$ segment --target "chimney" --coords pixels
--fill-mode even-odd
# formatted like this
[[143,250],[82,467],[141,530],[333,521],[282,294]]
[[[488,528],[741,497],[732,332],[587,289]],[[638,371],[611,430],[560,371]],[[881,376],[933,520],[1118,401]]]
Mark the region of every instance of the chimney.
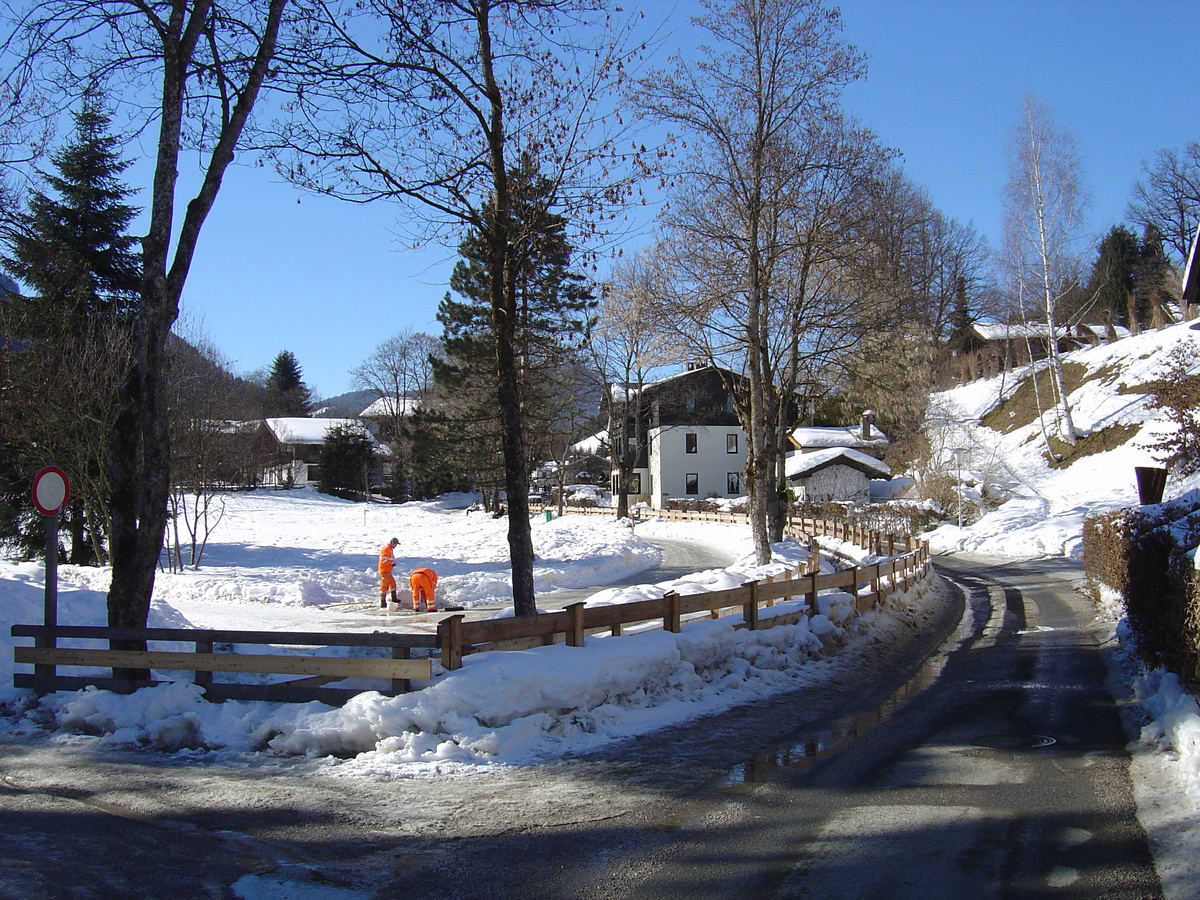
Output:
[[861,437],[863,441],[868,441],[873,440],[873,427],[875,420],[875,413],[871,410],[867,410],[862,414],[861,423]]

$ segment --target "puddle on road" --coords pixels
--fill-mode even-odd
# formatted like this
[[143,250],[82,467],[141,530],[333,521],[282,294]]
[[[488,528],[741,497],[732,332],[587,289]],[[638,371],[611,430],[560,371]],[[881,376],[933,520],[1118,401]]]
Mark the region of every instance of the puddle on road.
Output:
[[806,770],[825,757],[847,746],[887,720],[911,699],[936,681],[943,671],[950,656],[976,629],[976,622],[987,622],[987,612],[975,608],[969,595],[959,622],[954,631],[912,677],[877,708],[858,714],[837,719],[824,729],[808,733],[788,743],[761,751],[751,758],[733,767],[725,779],[723,786],[733,788],[767,782],[782,771],[799,772]]
[[879,707],[861,714],[837,719],[825,729],[807,734],[794,741],[761,752],[732,768],[724,781],[727,787],[764,783],[783,770],[794,772],[804,771],[826,756],[843,748],[886,721],[900,708],[938,678],[946,663],[949,654],[939,654],[925,663],[916,675],[895,692]]

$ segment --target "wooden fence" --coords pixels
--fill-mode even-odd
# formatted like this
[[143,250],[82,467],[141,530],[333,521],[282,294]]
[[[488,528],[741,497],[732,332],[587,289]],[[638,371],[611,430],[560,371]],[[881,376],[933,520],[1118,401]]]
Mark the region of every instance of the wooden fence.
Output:
[[[14,686],[46,692],[78,690],[89,685],[125,693],[158,683],[155,679],[120,677],[118,670],[191,671],[209,699],[269,700],[276,702],[307,702],[313,700],[339,705],[362,690],[324,686],[348,678],[373,678],[390,680],[390,694],[408,691],[410,679],[429,680],[432,676],[430,658],[411,659],[411,649],[437,650],[437,637],[433,634],[261,632],[160,628],[131,629],[96,626],[59,626],[49,630],[45,626],[13,625],[11,635],[36,639],[37,647],[14,647],[14,662],[34,665],[34,673],[14,673]],[[54,646],[58,639],[101,641],[141,641],[191,645],[191,650],[124,650]],[[391,658],[331,657],[311,655],[316,647],[389,648]],[[303,676],[289,681],[259,684],[215,681],[216,672]],[[238,645],[290,646],[307,652],[292,655],[238,652]],[[57,673],[57,666],[117,669],[109,678],[90,675],[67,676]]]
[[[438,624],[438,643],[443,667],[449,670],[460,668],[464,654],[489,650],[517,650],[564,641],[568,646],[583,646],[586,635],[601,633],[619,635],[633,628],[659,627],[677,633],[689,618],[717,618],[726,615],[741,617],[737,627],[756,629],[794,623],[816,612],[819,591],[838,588],[855,596],[857,611],[865,611],[894,591],[903,590],[926,574],[929,562],[928,547],[920,543],[915,549],[881,563],[822,575],[815,571],[788,572],[759,581],[750,581],[737,588],[686,595],[668,592],[662,598],[587,608],[581,601],[559,610],[527,617],[466,621],[464,615],[453,615]],[[785,613],[766,612],[778,601],[785,601],[804,596],[805,607]]]
[[[793,571],[726,590],[687,595],[668,592],[662,598],[588,608],[582,603],[528,617],[467,621],[459,614],[440,621],[436,633],[325,633],[71,626],[12,625],[12,636],[34,638],[35,647],[14,647],[14,663],[34,666],[33,673],[14,673],[14,686],[46,692],[77,690],[89,685],[125,693],[168,680],[129,676],[129,671],[191,671],[208,698],[341,704],[362,690],[326,686],[348,678],[386,679],[390,684],[384,693],[408,692],[411,681],[432,678],[431,654],[439,652],[445,669],[459,669],[464,655],[487,650],[517,650],[559,642],[582,647],[586,635],[658,628],[677,633],[688,619],[739,616],[737,627],[756,629],[794,623],[816,612],[818,592],[835,588],[854,594],[859,612],[925,576],[930,556],[926,544],[825,520],[792,519],[788,531],[800,540],[827,537],[852,542],[887,561],[823,575],[814,570]],[[669,520],[747,523],[744,514],[663,510],[652,514]],[[376,652],[389,649],[390,657],[324,657],[311,654],[317,647],[351,647]],[[255,684],[218,681],[213,676],[218,672],[301,677]],[[190,645],[190,649],[113,650],[112,643],[131,641]],[[306,652],[293,654],[240,652],[239,645],[303,648]],[[58,674],[58,666],[110,669],[110,676]],[[110,642],[109,648],[56,646],[58,640]],[[805,597],[804,607],[783,612],[770,610],[777,602]],[[612,515],[612,510],[571,508],[571,512]]]

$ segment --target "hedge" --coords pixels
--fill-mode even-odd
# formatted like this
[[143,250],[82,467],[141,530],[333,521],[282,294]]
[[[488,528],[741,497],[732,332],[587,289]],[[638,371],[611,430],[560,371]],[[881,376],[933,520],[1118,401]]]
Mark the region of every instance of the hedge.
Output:
[[1178,675],[1193,691],[1200,687],[1200,587],[1195,573],[1194,552],[1200,541],[1200,491],[1194,491],[1162,504],[1120,510],[1086,518],[1083,529],[1083,558],[1088,578],[1093,587],[1104,584],[1121,595],[1139,655],[1151,665],[1161,666]]

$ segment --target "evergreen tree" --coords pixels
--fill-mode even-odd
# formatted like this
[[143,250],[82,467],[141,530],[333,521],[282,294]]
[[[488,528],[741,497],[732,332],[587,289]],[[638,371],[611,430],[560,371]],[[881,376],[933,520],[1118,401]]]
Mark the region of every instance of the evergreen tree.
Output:
[[976,321],[976,317],[970,307],[967,289],[967,283],[965,278],[959,277],[956,282],[956,287],[954,305],[950,315],[951,333],[947,341],[947,349],[956,352],[963,349],[967,345],[971,328]]
[[131,162],[118,158],[118,140],[108,132],[110,121],[100,93],[88,91],[76,116],[72,140],[51,157],[56,172],[41,176],[52,193],[32,191],[25,210],[15,215],[4,234],[5,253],[0,259],[4,268],[29,288],[25,297],[9,290],[0,309],[0,333],[23,348],[6,366],[6,401],[0,408],[0,431],[4,436],[4,452],[17,470],[34,471],[52,459],[68,471],[72,484],[72,504],[63,516],[71,537],[71,562],[84,563],[104,558],[109,529],[106,437],[116,420],[118,388],[128,368],[131,350],[130,322],[140,286],[140,263],[136,239],[125,231],[138,210],[126,202],[134,192],[119,179]]
[[[520,223],[513,274],[517,304],[514,353],[518,361],[520,393],[526,428],[532,437],[549,434],[558,416],[552,385],[582,346],[597,303],[583,276],[572,269],[574,249],[567,235],[567,220],[553,210],[554,202],[550,181],[538,174],[527,158],[519,166],[510,173],[514,219]],[[484,235],[478,231],[468,234],[459,245],[460,258],[451,273],[450,288],[437,311],[446,359],[434,361],[434,380],[444,421],[440,434],[459,470],[483,489],[503,484],[504,472],[500,446],[501,425],[497,404],[496,347],[489,294],[488,249]],[[536,440],[528,441],[532,463],[541,450]]]
[[1145,226],[1134,269],[1134,295],[1140,321],[1144,325],[1161,328],[1172,322],[1173,318],[1170,308],[1174,298],[1168,284],[1171,267],[1163,247],[1162,235],[1153,224]]
[[303,381],[302,371],[294,354],[290,351],[284,350],[279,353],[274,360],[265,386],[264,407],[264,415],[268,417],[308,417],[311,413],[313,401],[311,391]]
[[338,424],[331,428],[325,435],[320,454],[320,491],[347,499],[361,498],[369,494],[369,478],[373,455],[373,444],[370,436],[360,429]]
[[134,194],[119,178],[132,163],[117,156],[118,139],[107,131],[111,121],[100,94],[89,90],[75,119],[74,139],[51,158],[58,173],[42,175],[56,197],[35,190],[29,197],[27,212],[18,215],[16,226],[8,235],[9,253],[1,259],[8,272],[29,289],[32,315],[29,321],[33,330],[56,329],[56,324],[65,320],[77,334],[89,319],[122,317],[135,309],[140,280],[140,264],[136,238],[125,232],[138,210],[125,201]]
[[1084,314],[1087,320],[1114,324],[1133,329],[1140,323],[1135,321],[1131,324],[1129,299],[1134,290],[1134,273],[1139,254],[1137,237],[1125,225],[1116,225],[1111,228],[1100,244],[1084,294],[1090,306],[1090,312]]

